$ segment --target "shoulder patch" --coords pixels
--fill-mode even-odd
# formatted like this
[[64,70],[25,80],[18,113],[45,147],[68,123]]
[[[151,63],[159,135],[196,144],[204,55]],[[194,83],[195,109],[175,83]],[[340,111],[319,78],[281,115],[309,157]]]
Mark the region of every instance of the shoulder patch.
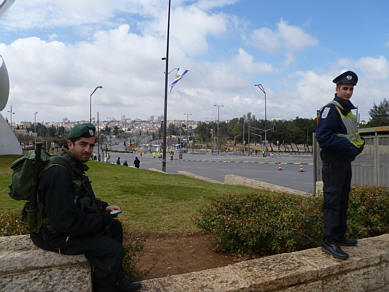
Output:
[[326,107],[323,111],[321,115],[322,120],[323,119],[327,118],[328,114],[330,110],[330,107]]

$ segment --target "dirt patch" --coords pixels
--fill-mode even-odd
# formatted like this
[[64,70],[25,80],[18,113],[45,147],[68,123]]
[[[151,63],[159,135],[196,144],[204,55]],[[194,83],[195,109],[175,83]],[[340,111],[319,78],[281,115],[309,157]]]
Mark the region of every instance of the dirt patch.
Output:
[[236,257],[229,255],[215,252],[211,236],[200,232],[193,233],[153,233],[143,234],[146,240],[143,251],[139,254],[137,259],[136,270],[144,275],[143,279],[149,279],[203,270],[227,265],[247,259],[240,257]]

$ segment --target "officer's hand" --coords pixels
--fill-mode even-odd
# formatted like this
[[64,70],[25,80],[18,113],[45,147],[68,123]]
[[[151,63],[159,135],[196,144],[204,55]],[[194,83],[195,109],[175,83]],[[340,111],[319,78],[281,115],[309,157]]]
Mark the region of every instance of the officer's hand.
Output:
[[106,207],[106,211],[110,212],[111,211],[117,210],[121,210],[119,206],[111,205]]

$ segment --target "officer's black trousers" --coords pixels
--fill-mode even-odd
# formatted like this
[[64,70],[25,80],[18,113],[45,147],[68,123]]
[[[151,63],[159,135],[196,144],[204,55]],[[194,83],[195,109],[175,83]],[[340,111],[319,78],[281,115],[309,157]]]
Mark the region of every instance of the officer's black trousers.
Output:
[[324,198],[323,208],[324,222],[324,240],[328,242],[334,241],[338,241],[344,238],[347,226],[347,212],[351,179],[352,174],[351,169],[351,162],[347,161],[332,161],[328,162],[323,162],[322,174]]
[[120,221],[116,220],[113,220],[111,225],[107,229],[105,233],[101,235],[97,235],[81,237],[72,237],[63,249],[61,247],[61,253],[69,255],[80,254],[84,253],[88,260],[92,266],[95,285],[100,286],[112,286],[123,277],[122,268],[122,263],[124,252],[122,245],[122,227]]

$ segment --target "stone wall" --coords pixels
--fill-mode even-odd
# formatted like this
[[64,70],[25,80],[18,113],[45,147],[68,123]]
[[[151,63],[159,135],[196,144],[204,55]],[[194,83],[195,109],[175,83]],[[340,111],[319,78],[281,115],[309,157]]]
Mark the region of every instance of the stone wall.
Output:
[[142,282],[142,291],[186,291],[250,291],[319,292],[323,291],[334,292],[389,291],[389,234],[360,240],[357,247],[344,247],[344,250],[350,254],[350,258],[346,261],[338,260],[322,252],[320,248],[316,248],[290,253],[276,255],[242,262],[224,267],[162,278],[147,280]]
[[[358,247],[343,247],[351,256],[347,261],[338,260],[322,252],[320,248],[309,249],[301,251],[270,256],[242,262],[214,269],[142,281],[142,292],[150,291],[161,292],[186,291],[251,291],[318,292],[325,291],[332,292],[389,291],[389,234],[359,240]],[[67,256],[41,250],[35,247],[27,235],[0,237],[0,291],[92,291],[90,266],[84,256]]]
[[90,266],[84,255],[70,256],[42,250],[38,248],[33,244],[28,235],[20,235],[18,236],[0,237],[0,291],[14,292],[15,291],[32,291],[36,292],[53,291],[92,291],[91,272]]

